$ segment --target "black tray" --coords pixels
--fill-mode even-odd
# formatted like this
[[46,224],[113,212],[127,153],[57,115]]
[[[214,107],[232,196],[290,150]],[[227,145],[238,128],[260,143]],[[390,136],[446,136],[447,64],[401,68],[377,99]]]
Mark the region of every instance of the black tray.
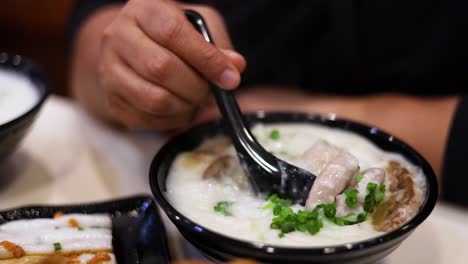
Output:
[[135,196],[132,197],[96,203],[92,203],[71,205],[49,206],[30,206],[12,209],[0,212],[0,224],[15,220],[23,219],[44,218],[51,218],[57,210],[66,213],[82,213],[86,214],[107,213],[111,215],[112,221],[113,247],[118,264],[160,264],[169,263],[170,258],[165,230],[156,205],[152,198],[145,196]]

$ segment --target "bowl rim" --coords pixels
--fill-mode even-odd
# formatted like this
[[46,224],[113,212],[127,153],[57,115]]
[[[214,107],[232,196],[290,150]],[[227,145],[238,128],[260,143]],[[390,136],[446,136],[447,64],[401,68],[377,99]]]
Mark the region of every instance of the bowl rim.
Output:
[[[236,238],[220,233],[195,222],[173,207],[166,198],[158,180],[159,175],[158,170],[165,160],[166,153],[183,138],[204,128],[220,126],[222,121],[218,120],[202,123],[170,139],[161,147],[152,160],[149,173],[150,188],[156,200],[179,230],[182,227],[187,230],[197,231],[197,240],[212,240],[214,236],[223,239],[223,242],[240,247],[258,250],[266,254],[276,253],[274,254],[327,255],[348,252],[356,252],[390,242],[409,234],[429,216],[437,203],[438,193],[438,185],[437,178],[431,166],[419,153],[402,140],[374,126],[369,126],[349,119],[339,118],[333,113],[326,115],[295,112],[269,112],[259,111],[252,113],[245,113],[246,118],[254,123],[260,123],[267,118],[290,118],[290,120],[267,122],[265,123],[288,123],[300,122],[304,124],[316,124],[355,133],[366,138],[376,145],[377,138],[369,139],[369,134],[384,139],[395,145],[402,151],[407,152],[420,162],[420,167],[423,171],[426,179],[426,196],[418,213],[408,222],[396,230],[369,239],[335,245],[306,247],[282,246]],[[359,130],[368,131],[368,136],[354,130]],[[341,123],[341,126],[328,126],[329,122],[336,125]],[[300,118],[303,121],[292,121]],[[400,153],[408,159],[406,154]]]
[[0,52],[0,71],[6,70],[8,71],[12,71],[25,77],[33,83],[33,87],[39,92],[39,100],[27,111],[5,123],[0,124],[0,131],[8,130],[10,128],[14,127],[18,124],[22,123],[26,119],[34,112],[38,111],[42,106],[47,98],[50,94],[49,82],[45,73],[43,69],[39,65],[35,64],[28,59],[20,55],[4,52]]

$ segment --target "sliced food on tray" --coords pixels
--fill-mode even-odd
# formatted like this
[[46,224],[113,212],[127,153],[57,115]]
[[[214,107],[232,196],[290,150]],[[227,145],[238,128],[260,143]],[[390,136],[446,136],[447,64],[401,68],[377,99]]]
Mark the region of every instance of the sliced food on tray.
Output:
[[40,218],[11,221],[4,224],[0,225],[0,263],[5,264],[46,264],[64,263],[71,264],[112,264],[116,262],[112,246],[112,224],[111,217],[106,214],[64,214],[61,212],[56,212],[53,218]]

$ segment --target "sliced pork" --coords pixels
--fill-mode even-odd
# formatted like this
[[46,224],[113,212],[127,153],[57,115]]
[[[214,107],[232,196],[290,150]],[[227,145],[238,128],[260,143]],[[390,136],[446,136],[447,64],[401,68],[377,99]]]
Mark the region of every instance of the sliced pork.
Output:
[[349,183],[353,176],[355,176],[359,169],[359,164],[357,159],[349,153],[345,151],[340,151],[325,167],[322,172],[318,175],[316,180],[310,191],[306,204],[306,210],[313,210],[318,205],[324,203],[329,203],[334,201],[336,195],[340,194]]
[[324,140],[318,140],[314,145],[304,152],[300,159],[302,163],[300,165],[305,169],[311,172],[316,175],[319,175],[330,161],[336,157],[340,151],[340,149],[330,144]]
[[355,178],[351,180],[351,183],[348,189],[357,189],[359,193],[358,193],[357,197],[358,199],[358,203],[357,207],[353,208],[348,207],[346,203],[346,196],[343,194],[338,195],[336,198],[337,209],[336,216],[343,216],[349,213],[354,212],[354,213],[363,211],[363,205],[365,197],[368,193],[367,188],[368,183],[383,184],[385,180],[385,170],[378,168],[370,168],[362,172],[362,177],[358,182]]

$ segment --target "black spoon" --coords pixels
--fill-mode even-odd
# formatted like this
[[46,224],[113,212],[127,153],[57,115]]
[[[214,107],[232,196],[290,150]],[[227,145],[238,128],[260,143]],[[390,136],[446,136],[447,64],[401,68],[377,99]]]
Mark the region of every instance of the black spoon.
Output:
[[[211,88],[224,121],[225,130],[229,135],[236,150],[242,167],[249,179],[253,190],[257,193],[268,194],[277,193],[280,197],[289,199],[293,201],[304,205],[307,199],[310,190],[317,176],[305,170],[292,165],[282,160],[277,158],[265,150],[255,139],[245,121],[241,113],[233,92],[222,89],[211,83]],[[185,15],[191,23],[203,36],[206,41],[214,45],[206,23],[200,14],[192,10],[186,10]]]

